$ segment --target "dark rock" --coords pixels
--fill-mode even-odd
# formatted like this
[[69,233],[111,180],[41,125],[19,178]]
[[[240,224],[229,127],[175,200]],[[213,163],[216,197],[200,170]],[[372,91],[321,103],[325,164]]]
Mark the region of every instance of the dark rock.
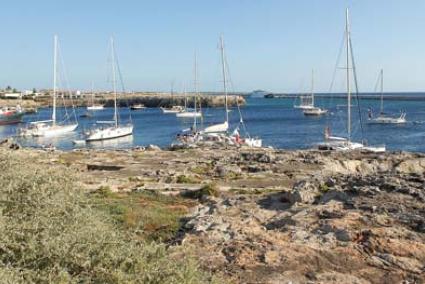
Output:
[[90,171],[96,171],[94,170],[103,171],[116,171],[120,170],[124,168],[124,166],[111,165],[107,165],[103,164],[102,165],[98,164],[88,164],[87,166],[87,170]]

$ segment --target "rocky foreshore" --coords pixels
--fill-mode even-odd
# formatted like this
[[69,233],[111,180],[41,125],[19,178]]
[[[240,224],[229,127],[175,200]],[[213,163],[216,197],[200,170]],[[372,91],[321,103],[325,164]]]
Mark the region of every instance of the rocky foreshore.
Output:
[[[169,107],[178,105],[183,106],[185,105],[185,96],[179,94],[174,95],[163,93],[137,93],[133,94],[119,94],[118,101],[118,105],[121,107],[127,107],[136,104],[142,104],[149,108],[164,107]],[[98,93],[94,99],[89,95],[83,98],[79,97],[74,97],[71,102],[71,99],[65,99],[65,104],[69,106],[73,104],[78,107],[83,107],[93,103],[105,105],[107,107],[113,107],[114,103],[113,96],[112,94],[102,94]],[[0,99],[0,106],[15,106],[18,104],[26,108],[47,107],[52,104],[51,97],[49,96],[45,96],[32,99],[19,100],[17,99]],[[218,94],[199,95],[198,100],[202,107],[223,107],[225,104],[225,97],[220,93]],[[245,105],[245,100],[243,96],[239,94],[230,94],[228,97],[228,106],[233,107]],[[189,93],[187,100],[187,107],[193,107],[194,101]]]
[[129,150],[77,150],[69,152],[23,149],[4,142],[2,152],[13,151],[47,167],[65,166],[80,176],[80,182],[89,192],[105,186],[116,192],[152,192],[162,195],[183,197],[197,200],[197,206],[189,208],[176,236],[168,242],[170,246],[190,246],[203,269],[222,275],[231,282],[240,283],[425,283],[425,154],[398,152],[381,154],[320,152],[316,151],[288,151],[269,149],[232,148],[220,149],[208,148],[196,149],[162,150],[154,146]]

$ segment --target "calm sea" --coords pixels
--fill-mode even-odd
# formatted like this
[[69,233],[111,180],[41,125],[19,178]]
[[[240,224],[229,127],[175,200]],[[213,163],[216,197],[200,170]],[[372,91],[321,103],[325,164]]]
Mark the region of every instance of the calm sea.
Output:
[[[293,108],[294,99],[281,99],[247,98],[247,105],[241,108],[245,124],[250,135],[262,137],[264,146],[287,149],[304,149],[313,147],[323,139],[323,131],[327,125],[331,126],[333,135],[344,134],[346,130],[346,100],[342,99],[316,98],[317,105],[330,109],[329,115],[318,117],[305,117],[301,111]],[[352,108],[353,118],[353,140],[366,139],[370,145],[380,145],[385,144],[389,150],[400,150],[425,152],[425,101],[389,100],[385,102],[385,113],[399,114],[402,108],[407,114],[408,123],[401,125],[373,125],[363,124],[363,131],[360,126],[357,106]],[[131,111],[132,119],[135,127],[133,136],[108,141],[91,143],[84,146],[92,148],[126,148],[153,144],[163,147],[169,146],[176,134],[182,129],[190,127],[193,122],[190,118],[185,120],[177,118],[172,114],[163,114],[158,108],[147,108],[143,110]],[[18,142],[26,146],[38,146],[52,144],[58,148],[68,150],[74,148],[72,141],[79,138],[81,131],[90,128],[96,121],[112,119],[113,109],[108,108],[103,110],[94,112],[94,116],[90,118],[84,118],[79,116],[86,112],[85,108],[77,108],[76,110],[79,121],[78,131],[74,134],[53,138],[18,138]],[[204,110],[204,126],[224,121],[224,108],[208,109]],[[367,109],[372,108],[378,113],[380,104],[378,100],[364,100],[360,102],[363,120],[367,121]],[[25,122],[37,120],[49,119],[52,110],[46,107],[35,114],[25,116]],[[18,128],[24,126],[21,124],[16,126],[0,126],[0,137],[14,136]],[[237,126],[239,122],[239,115],[237,109],[233,108],[229,114],[232,128]],[[120,109],[121,117],[126,118],[130,111],[126,109]]]

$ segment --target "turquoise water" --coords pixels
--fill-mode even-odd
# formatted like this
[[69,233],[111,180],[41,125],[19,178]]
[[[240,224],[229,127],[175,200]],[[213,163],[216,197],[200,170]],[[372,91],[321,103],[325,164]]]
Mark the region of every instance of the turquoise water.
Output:
[[[285,149],[304,149],[313,147],[318,143],[322,141],[324,128],[328,125],[332,127],[332,133],[336,135],[344,135],[346,127],[346,107],[342,106],[347,102],[343,99],[317,99],[317,105],[330,109],[330,114],[320,117],[305,117],[301,111],[293,108],[294,99],[279,99],[247,98],[247,104],[241,110],[248,132],[253,136],[261,136],[264,145]],[[363,136],[360,126],[357,106],[352,108],[353,118],[353,140],[366,139],[370,145],[380,145],[385,144],[389,150],[404,150],[425,152],[425,101],[414,101],[390,100],[385,102],[385,112],[397,114],[402,109],[407,112],[408,123],[404,125],[363,125]],[[182,129],[190,127],[194,121],[176,118],[174,114],[163,114],[158,108],[148,108],[140,111],[131,111],[132,119],[135,127],[133,136],[108,141],[92,143],[85,146],[92,148],[127,148],[152,144],[164,147],[169,146],[176,134]],[[114,109],[109,108],[94,112],[93,118],[83,118],[78,116],[86,112],[85,108],[77,108],[76,110],[79,121],[79,126],[76,133],[54,138],[18,138],[19,143],[28,146],[36,146],[52,144],[61,149],[70,149],[74,148],[72,141],[79,138],[80,132],[90,127],[97,120],[111,120]],[[221,123],[224,118],[224,108],[210,109],[204,109],[204,126],[214,123]],[[37,120],[49,119],[51,108],[39,109],[39,114],[28,115],[24,117],[25,122]],[[367,115],[367,110],[370,106],[377,112],[379,108],[379,100],[365,100],[360,102],[362,109],[362,116],[366,121]],[[18,128],[24,125],[0,126],[0,137],[4,138],[15,134]],[[232,109],[230,116],[231,128],[236,127],[239,121],[239,115],[237,109]],[[127,118],[130,111],[126,109],[120,109],[121,117]]]

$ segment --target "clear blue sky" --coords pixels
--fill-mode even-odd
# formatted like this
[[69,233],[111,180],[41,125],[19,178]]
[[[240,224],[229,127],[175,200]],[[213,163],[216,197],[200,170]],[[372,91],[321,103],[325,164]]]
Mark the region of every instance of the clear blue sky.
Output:
[[217,47],[218,37],[222,33],[225,39],[228,60],[235,89],[243,91],[262,89],[279,92],[294,92],[306,90],[309,85],[311,69],[316,69],[316,91],[328,91],[344,27],[344,11],[347,6],[351,8],[352,34],[361,91],[373,90],[379,68],[384,67],[387,91],[425,91],[425,0],[269,0],[259,1],[225,0],[203,1],[187,0],[171,1],[157,0],[153,1],[133,0],[111,1],[103,0],[47,0],[31,1],[15,0],[2,2],[0,58],[0,86],[10,85],[24,89],[50,87],[52,83],[52,62],[53,36],[56,32],[59,36],[70,84],[73,89],[90,88],[91,80],[99,88],[108,88],[106,65],[109,35],[114,35],[126,88],[130,90],[169,90],[171,82],[175,80],[177,90],[185,82],[192,83],[193,52],[198,51],[201,90],[220,90],[219,54]]

